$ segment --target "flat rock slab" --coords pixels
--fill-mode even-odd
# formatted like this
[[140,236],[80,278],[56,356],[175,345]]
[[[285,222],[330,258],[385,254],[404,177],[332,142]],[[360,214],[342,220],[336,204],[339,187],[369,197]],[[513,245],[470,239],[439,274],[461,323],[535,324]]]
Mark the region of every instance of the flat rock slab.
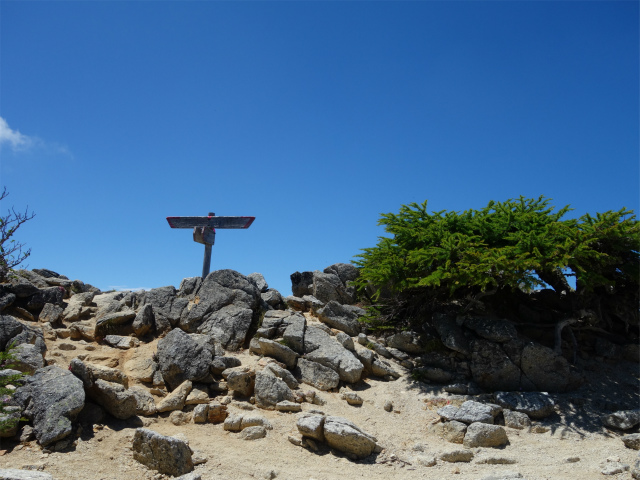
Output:
[[508,409],[527,414],[530,418],[539,419],[545,418],[554,412],[555,403],[547,394],[540,392],[495,392],[494,397],[497,404]]
[[451,405],[446,406],[438,410],[437,413],[448,420],[453,420],[468,424],[479,422],[490,424],[494,424],[494,418],[502,409],[496,405],[488,405],[473,401],[465,401],[459,408]]
[[0,479],[3,480],[54,480],[54,477],[50,474],[42,472],[28,470],[24,470],[9,468],[11,469],[0,469]]
[[156,470],[161,473],[177,476],[186,474],[192,471],[194,467],[190,448],[185,441],[172,437],[165,436],[144,428],[138,428],[134,434],[133,443],[133,455],[134,459],[151,469]]

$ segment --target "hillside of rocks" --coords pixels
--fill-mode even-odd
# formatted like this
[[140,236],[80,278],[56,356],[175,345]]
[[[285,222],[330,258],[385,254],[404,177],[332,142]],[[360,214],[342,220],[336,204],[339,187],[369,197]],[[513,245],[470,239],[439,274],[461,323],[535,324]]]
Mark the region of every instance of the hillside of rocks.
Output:
[[12,359],[0,366],[0,376],[13,375],[0,417],[0,478],[85,479],[166,478],[197,479],[274,478],[292,479],[377,478],[565,479],[640,478],[639,344],[599,337],[574,359],[538,337],[525,334],[512,321],[488,316],[437,314],[428,330],[371,332],[358,319],[365,314],[351,285],[359,271],[349,264],[334,264],[321,271],[292,273],[292,296],[284,298],[258,272],[247,276],[231,270],[212,271],[206,278],[186,278],[178,285],[137,292],[104,291],[46,269],[19,270],[0,286],[0,351],[9,351]]

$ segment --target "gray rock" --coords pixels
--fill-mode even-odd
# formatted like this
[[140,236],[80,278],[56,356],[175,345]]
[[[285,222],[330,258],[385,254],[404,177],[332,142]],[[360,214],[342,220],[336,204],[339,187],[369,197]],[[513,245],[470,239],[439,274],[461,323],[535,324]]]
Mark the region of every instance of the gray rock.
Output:
[[283,368],[274,362],[269,364],[263,369],[270,372],[276,376],[284,381],[290,389],[297,389],[299,385],[298,382],[290,371],[284,368]]
[[265,292],[261,294],[261,299],[268,305],[273,308],[278,308],[282,306],[284,302],[282,295],[276,289],[270,289]]
[[309,327],[305,332],[304,345],[306,353],[305,358],[330,368],[337,372],[341,380],[351,383],[357,382],[360,378],[364,369],[363,365],[351,352],[347,350],[329,335],[317,329]]
[[390,376],[396,379],[400,377],[400,375],[389,363],[382,360],[378,358],[374,358],[371,364],[371,373],[376,376],[381,377],[385,377]]
[[180,317],[179,324],[182,329],[189,332],[205,333],[214,337],[227,349],[236,350],[244,344],[248,331],[254,320],[253,313],[257,308],[261,300],[260,293],[253,283],[246,277],[237,272],[230,270],[219,270],[210,273],[202,283],[197,292],[198,303],[192,303],[189,308],[184,308]]
[[300,404],[295,402],[284,401],[277,404],[276,403],[275,409],[276,411],[285,412],[301,412],[302,408]]
[[511,480],[522,479],[523,477],[520,473],[514,472],[504,472],[502,473],[493,475],[493,474],[482,478],[481,480]]
[[548,394],[540,392],[495,392],[494,396],[496,403],[504,408],[527,414],[530,418],[539,419],[545,418],[555,412],[555,404]]
[[131,323],[136,316],[136,313],[132,310],[127,309],[127,310],[108,313],[98,318],[95,325],[95,337],[104,337],[108,335],[127,335],[133,331]]
[[302,298],[292,295],[284,298],[285,303],[288,308],[295,311],[304,312],[308,310],[307,304]]
[[162,412],[180,410],[184,408],[186,400],[192,388],[192,381],[186,380],[172,392],[161,400],[157,405],[157,411]]
[[44,305],[44,306],[38,317],[40,323],[48,323],[52,325],[58,324],[58,322],[61,317],[64,310],[60,306],[49,303]]
[[42,332],[26,325],[22,323],[15,318],[9,315],[2,315],[0,318],[0,351],[6,351],[11,345],[15,346],[26,343],[35,345],[43,355],[46,350],[46,346],[43,337]]
[[36,438],[41,445],[45,446],[62,439],[72,433],[72,423],[84,406],[85,394],[82,382],[70,372],[55,366],[50,366],[37,370],[31,377],[25,377],[24,385],[16,389],[13,399],[23,410],[23,415],[32,421]]
[[63,302],[65,291],[63,287],[49,287],[40,289],[34,294],[29,297],[25,305],[27,310],[39,313],[43,308],[46,303],[51,303],[59,306],[63,306]]
[[282,334],[284,340],[289,347],[300,354],[304,354],[304,341],[306,329],[306,320],[301,314],[297,314],[286,318],[287,325]]
[[297,362],[298,354],[293,350],[287,346],[275,341],[263,338],[259,338],[258,341],[263,355],[269,356],[285,364],[289,368],[294,368]]
[[640,455],[639,455],[631,468],[631,475],[633,479],[640,480]]
[[187,443],[174,437],[164,436],[150,430],[142,428],[138,428],[134,434],[133,443],[133,455],[134,459],[151,469],[159,471],[161,473],[177,476],[186,474],[192,471],[194,467],[192,459],[191,451]]
[[326,304],[331,301],[335,301],[342,304],[345,303],[353,303],[354,299],[353,296],[348,294],[338,275],[316,271],[317,272],[313,272],[313,290],[311,294],[320,301]]
[[323,431],[326,443],[331,447],[359,458],[364,458],[371,454],[376,447],[376,439],[348,420],[341,417],[327,416],[325,418]]
[[32,374],[37,370],[45,366],[44,358],[41,351],[36,345],[24,343],[17,346],[13,351],[13,368],[26,374]]
[[320,390],[326,391],[338,386],[340,378],[337,372],[330,368],[315,362],[301,358],[298,361],[297,370],[302,382],[309,384]]
[[517,331],[514,325],[510,322],[506,320],[483,317],[468,317],[464,319],[463,326],[472,330],[481,337],[493,342],[504,343],[517,338]]
[[176,289],[172,286],[167,286],[149,290],[142,293],[138,302],[142,306],[151,305],[154,317],[154,325],[158,331],[165,331],[170,327],[175,327],[178,323],[184,310],[189,303],[186,299],[178,297]]
[[11,293],[8,293],[0,291],[0,312],[4,311],[7,308],[13,304],[17,298],[15,294]]
[[508,439],[504,428],[498,425],[492,425],[476,422],[478,423],[472,423],[467,429],[463,443],[466,448],[484,447],[497,447],[508,443]]
[[636,433],[632,434],[624,435],[621,439],[625,446],[628,448],[636,450],[640,450],[640,433]]
[[127,336],[111,335],[107,335],[104,339],[105,343],[115,348],[124,349],[124,350],[139,346],[140,343],[138,339],[133,337]]
[[501,411],[501,408],[495,405],[484,404],[474,401],[466,401],[458,408],[452,405],[445,406],[437,411],[439,415],[448,420],[453,420],[469,424],[479,422],[490,424],[493,424],[495,416]]
[[464,439],[465,434],[467,429],[467,425],[461,422],[453,420],[444,424],[444,438],[449,442],[453,443],[462,444]]
[[345,392],[341,394],[341,399],[346,400],[349,405],[355,406],[359,406],[363,404],[363,399],[355,392]]
[[269,287],[263,275],[259,273],[252,273],[247,276],[247,278],[250,282],[254,284],[260,293],[266,293]]
[[520,360],[520,367],[525,377],[535,385],[535,390],[550,392],[563,392],[572,390],[576,388],[581,384],[583,380],[581,376],[577,374],[566,359],[549,348],[533,342],[529,342],[523,347],[519,356]]
[[486,340],[476,340],[471,342],[471,371],[473,379],[478,385],[489,390],[507,390],[516,391],[522,388],[526,390],[535,390],[535,384],[523,380],[522,370],[512,361],[499,344],[494,343]]
[[318,319],[331,327],[342,331],[351,336],[357,336],[361,331],[361,326],[358,319],[366,314],[365,310],[356,306],[348,305],[343,305],[333,300],[317,311]]
[[267,432],[265,428],[261,426],[253,426],[242,430],[241,438],[245,440],[254,440],[266,437]]
[[469,450],[454,450],[456,451],[445,452],[440,454],[439,458],[444,461],[451,463],[460,463],[458,462],[466,463],[470,462],[474,456],[473,452]]
[[240,366],[241,362],[238,358],[229,356],[215,356],[210,365],[210,372],[215,375],[221,375],[224,370]]
[[32,470],[23,470],[17,469],[10,468],[6,469],[0,469],[0,479],[5,480],[54,480],[54,477],[50,474],[43,472],[36,471]]
[[[89,312],[88,308],[91,304],[95,296],[95,292],[87,292],[83,293],[79,293],[72,296],[69,300],[67,305],[62,313],[62,319],[69,322],[74,322],[80,320],[85,314]],[[43,313],[45,310],[43,307]]]
[[306,413],[299,416],[297,420],[296,425],[300,434],[305,437],[320,441],[324,441],[324,428],[325,416],[316,414]]
[[151,331],[155,324],[155,317],[153,311],[153,307],[150,303],[142,307],[137,313],[132,323],[132,327],[134,332],[137,337],[143,336]]
[[193,413],[193,423],[206,423],[208,418],[209,408],[209,404],[199,404],[194,408]]
[[249,371],[231,371],[226,377],[228,389],[233,391],[242,396],[249,396],[253,393],[254,389],[254,378]]
[[352,352],[355,352],[355,348],[354,343],[352,337],[347,334],[343,332],[339,332],[336,336],[336,339],[343,347]]
[[136,400],[136,414],[146,416],[154,415],[157,411],[154,398],[146,389],[140,386],[132,386],[127,390],[132,394]]
[[198,290],[202,283],[202,277],[189,277],[182,280],[177,293],[177,297],[187,297],[193,294]]
[[306,310],[317,314],[318,310],[324,307],[325,304],[316,298],[312,295],[306,295],[301,298],[305,304]]
[[457,352],[461,353],[466,356],[470,354],[470,350],[469,343],[462,330],[456,323],[454,318],[442,313],[437,313],[433,315],[433,325],[440,337],[443,344],[448,348]]
[[604,475],[616,475],[624,472],[629,471],[630,467],[629,465],[623,464],[619,462],[608,462],[600,472]]
[[338,276],[343,285],[347,286],[351,282],[355,280],[359,277],[359,269],[353,265],[344,263],[336,263],[324,269],[324,273],[334,274]]
[[121,419],[127,419],[136,415],[138,411],[138,401],[134,392],[130,391],[120,384],[97,379],[89,393],[90,397],[98,404],[102,406],[109,413],[115,417]]
[[255,384],[255,402],[258,407],[266,409],[274,409],[277,403],[284,401],[296,401],[291,390],[284,381],[278,378],[270,372],[263,372],[256,373]]
[[608,415],[606,415],[601,418],[603,425],[610,428],[625,430],[632,428],[640,423],[640,409],[636,409],[634,410],[618,411]]
[[431,382],[440,383],[446,383],[451,381],[455,377],[452,373],[448,371],[438,367],[419,367],[414,370],[414,373],[420,377],[418,378],[423,378]]
[[233,351],[239,350],[244,344],[249,330],[253,321],[253,310],[235,305],[228,305],[215,312],[208,315],[198,327],[196,332],[209,335],[222,344],[224,348]]
[[301,298],[305,295],[313,295],[313,272],[305,271],[307,272],[296,272],[290,275],[290,277],[292,284],[292,292],[294,296]]
[[506,427],[517,429],[523,429],[527,428],[531,425],[531,421],[528,415],[521,412],[517,412],[506,409],[503,412],[505,424]]
[[179,329],[174,329],[158,341],[157,351],[158,363],[158,368],[165,382],[170,389],[175,388],[186,380],[201,381],[207,378],[214,353],[214,346],[212,341],[207,335],[188,334]]

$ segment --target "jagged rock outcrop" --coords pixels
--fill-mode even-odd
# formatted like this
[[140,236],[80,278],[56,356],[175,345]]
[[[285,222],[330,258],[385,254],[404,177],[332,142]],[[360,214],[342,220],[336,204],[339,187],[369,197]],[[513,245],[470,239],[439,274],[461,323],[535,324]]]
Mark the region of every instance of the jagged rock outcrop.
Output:
[[24,385],[16,390],[13,401],[23,409],[23,415],[33,423],[35,437],[41,445],[45,446],[67,437],[72,433],[72,423],[84,406],[85,394],[82,382],[70,372],[55,366],[47,366],[36,371],[33,375],[24,378]]
[[158,370],[162,376],[167,386],[171,389],[175,388],[186,380],[197,381],[210,381],[210,368],[215,351],[214,343],[208,335],[188,334],[179,329],[173,329],[163,338],[158,343],[157,355],[158,361]]

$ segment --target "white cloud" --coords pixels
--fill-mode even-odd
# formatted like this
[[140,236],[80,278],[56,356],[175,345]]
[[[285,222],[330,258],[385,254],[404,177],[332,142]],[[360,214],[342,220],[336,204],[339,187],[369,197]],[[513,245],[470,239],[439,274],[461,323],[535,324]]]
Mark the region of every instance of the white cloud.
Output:
[[4,118],[0,117],[0,146],[7,144],[14,150],[23,150],[28,148],[34,144],[34,139],[23,134],[16,130],[12,130]]
[[115,285],[117,286],[109,286],[107,290],[123,291],[121,292],[128,291],[136,292],[150,290],[150,288],[146,287],[133,287],[121,286]]

